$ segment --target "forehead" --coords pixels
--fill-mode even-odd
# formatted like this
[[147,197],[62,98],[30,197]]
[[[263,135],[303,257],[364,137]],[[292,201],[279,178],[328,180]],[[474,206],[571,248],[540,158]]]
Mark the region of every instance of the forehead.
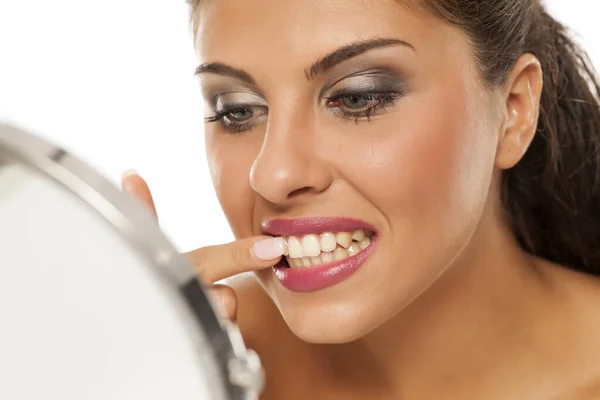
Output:
[[265,65],[285,67],[317,58],[332,50],[354,42],[376,38],[395,38],[409,42],[421,52],[429,50],[433,52],[448,49],[448,42],[456,39],[457,29],[449,25],[415,5],[395,0],[210,0],[204,2],[198,17],[197,46],[201,60],[207,62],[217,61],[243,65],[247,68],[260,67]]

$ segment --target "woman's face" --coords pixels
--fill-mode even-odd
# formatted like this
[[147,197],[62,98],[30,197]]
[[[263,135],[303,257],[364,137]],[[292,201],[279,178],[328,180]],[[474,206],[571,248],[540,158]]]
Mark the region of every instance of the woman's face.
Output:
[[493,115],[492,97],[479,82],[470,45],[462,31],[429,14],[413,10],[394,0],[250,0],[207,0],[202,7],[197,44],[202,63],[226,64],[205,66],[199,75],[206,102],[206,145],[213,181],[224,211],[237,238],[261,234],[261,224],[269,220],[311,217],[348,217],[364,221],[376,229],[376,244],[361,266],[341,282],[317,291],[294,291],[283,286],[270,268],[256,274],[282,313],[292,332],[309,342],[346,342],[360,337],[395,316],[439,278],[467,246],[485,211],[492,179],[499,127]]

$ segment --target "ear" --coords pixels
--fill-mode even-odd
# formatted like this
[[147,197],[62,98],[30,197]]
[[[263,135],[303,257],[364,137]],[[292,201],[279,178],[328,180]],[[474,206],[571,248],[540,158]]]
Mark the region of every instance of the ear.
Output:
[[500,133],[498,147],[496,155],[496,167],[504,170],[514,167],[522,158],[531,144],[537,129],[541,96],[543,84],[543,75],[540,62],[534,55],[527,53],[519,57],[513,68],[504,88],[505,108],[504,113],[506,120]]

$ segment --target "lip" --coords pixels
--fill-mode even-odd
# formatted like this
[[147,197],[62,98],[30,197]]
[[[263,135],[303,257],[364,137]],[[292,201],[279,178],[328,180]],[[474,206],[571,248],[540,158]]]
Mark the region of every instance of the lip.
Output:
[[357,229],[362,229],[369,230],[376,232],[375,228],[366,222],[356,219],[340,217],[306,217],[308,218],[284,219],[276,219],[265,221],[261,224],[261,229],[263,234],[273,236],[297,236],[311,234],[317,234],[325,232],[348,232]]
[[374,250],[378,242],[377,234],[369,246],[358,253],[350,257],[340,261],[336,261],[316,267],[302,267],[292,268],[285,266],[283,262],[272,268],[276,279],[287,289],[296,292],[312,292],[324,289],[338,284],[344,281],[352,275],[368,258]]
[[340,283],[350,277],[367,259],[373,251],[378,241],[377,231],[372,225],[357,219],[341,217],[307,217],[292,219],[276,219],[265,221],[260,225],[263,234],[273,236],[300,236],[310,234],[319,234],[325,232],[350,232],[357,229],[369,230],[376,233],[370,245],[356,254],[343,260],[327,263],[316,267],[298,268],[288,268],[283,261],[272,269],[277,280],[287,289],[296,292],[312,292],[324,289]]

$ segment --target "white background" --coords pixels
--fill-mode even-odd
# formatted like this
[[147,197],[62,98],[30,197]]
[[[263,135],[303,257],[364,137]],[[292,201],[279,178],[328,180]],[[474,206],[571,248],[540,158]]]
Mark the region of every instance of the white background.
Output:
[[[198,86],[193,74],[196,62],[188,21],[187,8],[184,0],[0,0],[0,120],[9,121],[29,129],[80,156],[117,185],[123,170],[135,168],[149,181],[153,190],[163,229],[181,250],[228,241],[232,236],[214,195],[204,156],[202,124],[202,104]],[[600,67],[600,28],[595,11],[599,8],[596,0],[550,0],[547,4],[555,16],[577,31],[596,64]]]

